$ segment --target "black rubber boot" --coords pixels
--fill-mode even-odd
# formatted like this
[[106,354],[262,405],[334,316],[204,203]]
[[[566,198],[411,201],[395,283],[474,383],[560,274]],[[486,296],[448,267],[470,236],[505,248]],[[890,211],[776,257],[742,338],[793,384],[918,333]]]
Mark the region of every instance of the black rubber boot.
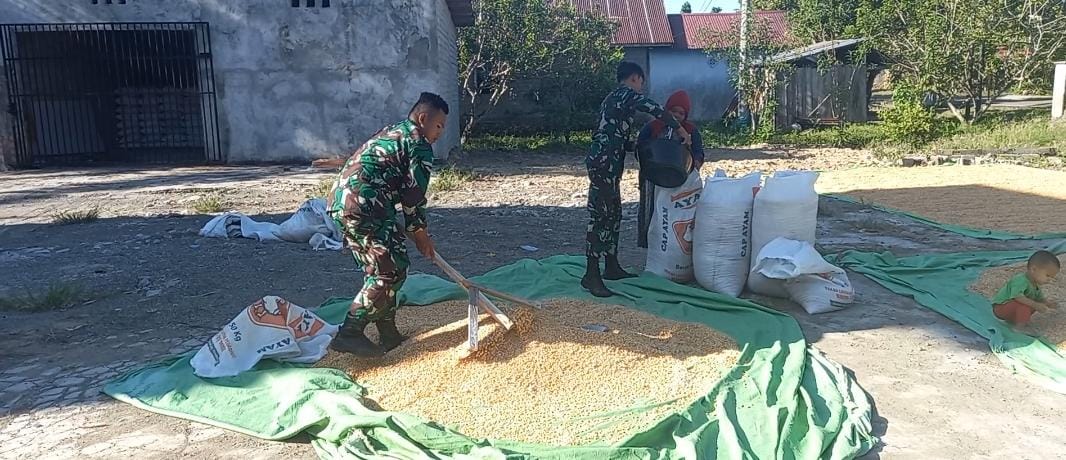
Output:
[[354,318],[350,313],[345,322],[341,327],[337,335],[330,344],[330,348],[336,351],[341,352],[349,353],[359,357],[371,358],[383,356],[383,351],[366,337],[364,330],[368,323],[364,320]]
[[608,255],[605,259],[605,268],[603,276],[603,279],[610,280],[618,280],[637,277],[638,275],[626,272],[620,265],[617,256],[612,256]]
[[581,281],[581,286],[589,291],[593,295],[597,297],[610,297],[616,295],[606,287],[600,274],[598,258],[588,257],[586,273]]
[[407,338],[400,334],[396,326],[394,318],[380,320],[375,323],[379,333],[379,337],[380,347],[383,352],[387,352],[399,346]]

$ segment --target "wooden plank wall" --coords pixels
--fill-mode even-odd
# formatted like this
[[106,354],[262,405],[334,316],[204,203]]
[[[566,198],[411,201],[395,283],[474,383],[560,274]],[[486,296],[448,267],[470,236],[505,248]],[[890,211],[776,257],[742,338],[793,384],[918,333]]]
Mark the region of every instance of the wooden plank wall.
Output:
[[[868,122],[867,89],[867,66],[835,65],[823,73],[817,68],[794,68],[792,74],[777,88],[777,99],[778,105],[775,117],[775,124],[778,129],[786,129],[793,123],[801,119],[814,118],[839,118],[846,114],[846,122]],[[838,100],[833,94],[834,88],[838,88],[842,96]],[[848,91],[848,80],[851,80],[851,87]]]

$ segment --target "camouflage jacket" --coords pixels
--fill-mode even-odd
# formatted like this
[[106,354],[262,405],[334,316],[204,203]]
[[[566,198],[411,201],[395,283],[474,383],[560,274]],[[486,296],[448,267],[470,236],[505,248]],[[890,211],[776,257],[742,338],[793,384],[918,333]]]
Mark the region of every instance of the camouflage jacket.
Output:
[[397,205],[402,207],[407,231],[413,231],[427,227],[425,207],[427,203],[426,195],[432,167],[433,155],[431,145],[423,139],[419,130],[411,120],[405,120],[396,124],[385,127],[359,148],[347,161],[334,183],[327,199],[327,208],[330,214],[339,214],[346,219],[357,221],[357,227],[369,231],[378,230],[387,224],[395,221]]
[[665,112],[662,106],[645,96],[624,85],[622,85],[607,95],[601,104],[599,122],[592,139],[600,148],[592,150],[604,154],[620,149],[631,141],[633,117],[637,111],[644,112],[663,120],[669,127],[676,128],[680,126],[674,118]]

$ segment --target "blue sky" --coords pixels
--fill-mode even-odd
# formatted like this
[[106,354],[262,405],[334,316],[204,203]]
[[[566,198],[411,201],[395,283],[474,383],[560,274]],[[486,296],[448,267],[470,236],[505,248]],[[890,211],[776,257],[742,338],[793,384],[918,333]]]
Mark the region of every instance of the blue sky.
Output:
[[[727,12],[738,9],[739,5],[739,0],[688,0],[692,6],[694,12],[708,12],[711,8],[716,6]],[[687,0],[663,0],[666,12],[669,14],[675,14],[680,12],[682,4]]]

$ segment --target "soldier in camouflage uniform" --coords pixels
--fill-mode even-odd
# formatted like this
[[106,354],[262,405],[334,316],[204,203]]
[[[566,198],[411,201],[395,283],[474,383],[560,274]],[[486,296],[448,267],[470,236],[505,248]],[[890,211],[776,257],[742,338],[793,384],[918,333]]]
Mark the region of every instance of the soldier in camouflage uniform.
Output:
[[[427,231],[426,196],[433,160],[431,144],[439,138],[446,121],[448,106],[439,96],[431,93],[423,93],[406,120],[384,128],[363,145],[348,159],[334,183],[327,199],[327,211],[341,229],[357,263],[366,275],[362,288],[354,299],[344,325],[331,345],[334,349],[362,356],[378,356],[397,346],[404,340],[395,325],[398,292],[406,279],[410,263],[405,246],[405,232],[410,235],[423,255],[431,259],[435,252]],[[376,345],[365,336],[364,328],[373,321],[379,330],[380,345]],[[404,220],[402,228],[397,214],[397,206],[402,208]]]
[[[605,298],[614,294],[604,284],[603,279],[616,280],[636,276],[622,270],[617,257],[621,212],[620,181],[623,175],[626,152],[635,150],[631,139],[631,126],[634,114],[638,111],[647,113],[663,121],[675,130],[685,143],[689,143],[689,135],[677,121],[659,105],[639,92],[644,85],[644,74],[639,65],[629,62],[621,62],[616,75],[620,85],[604,99],[601,105],[599,124],[594,133],[590,151],[585,161],[590,181],[587,206],[590,216],[586,246],[587,270],[580,284],[596,296]],[[599,262],[600,257],[605,258],[605,267],[601,277]]]

